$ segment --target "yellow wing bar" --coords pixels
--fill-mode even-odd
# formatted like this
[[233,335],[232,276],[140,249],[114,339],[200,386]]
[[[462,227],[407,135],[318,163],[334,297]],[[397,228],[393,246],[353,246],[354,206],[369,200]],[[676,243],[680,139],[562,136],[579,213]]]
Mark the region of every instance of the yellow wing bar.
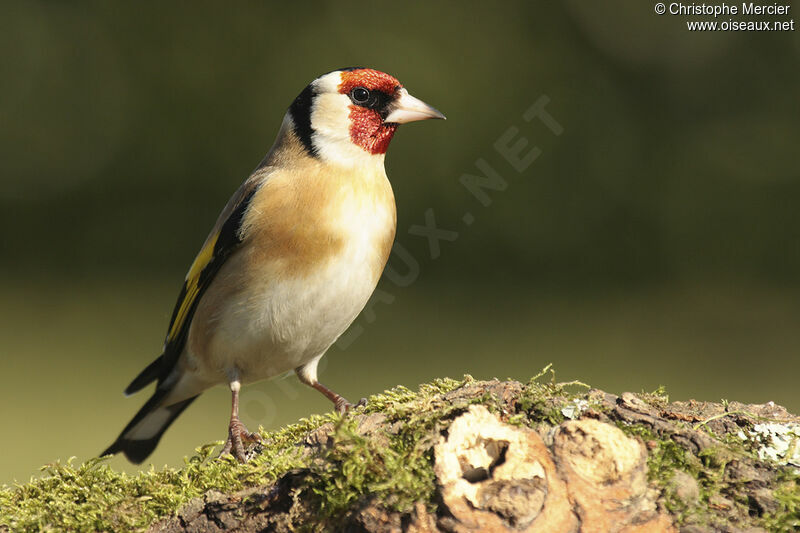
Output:
[[164,368],[171,368],[182,350],[194,311],[197,307],[199,300],[231,253],[241,244],[243,237],[240,233],[243,219],[262,181],[250,178],[237,192],[223,211],[213,231],[191,265],[173,311],[165,342],[164,353],[165,361]]
[[184,286],[183,297],[178,305],[174,320],[171,325],[167,337],[167,343],[172,342],[177,336],[181,330],[192,306],[200,291],[200,280],[201,274],[206,267],[214,258],[214,252],[217,241],[219,237],[219,232],[211,238],[201,250],[193,262],[186,278]]

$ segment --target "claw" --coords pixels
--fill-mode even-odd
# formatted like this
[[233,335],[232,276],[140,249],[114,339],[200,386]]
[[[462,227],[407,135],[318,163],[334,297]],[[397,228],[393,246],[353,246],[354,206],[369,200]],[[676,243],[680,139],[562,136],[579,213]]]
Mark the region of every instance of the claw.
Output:
[[335,406],[336,411],[340,414],[344,414],[354,408],[366,406],[367,402],[367,398],[362,398],[355,404],[350,403],[343,397],[340,396],[336,399]]
[[219,455],[220,457],[229,454],[233,455],[239,462],[243,463],[247,461],[247,456],[245,444],[261,443],[261,439],[258,434],[249,432],[241,421],[237,419],[232,419],[229,425],[228,437]]

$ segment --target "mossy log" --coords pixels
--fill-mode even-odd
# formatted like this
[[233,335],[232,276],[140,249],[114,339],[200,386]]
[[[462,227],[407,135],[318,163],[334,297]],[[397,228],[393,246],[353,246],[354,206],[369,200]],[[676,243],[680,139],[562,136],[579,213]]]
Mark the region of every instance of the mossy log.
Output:
[[126,477],[95,461],[80,467],[53,464],[47,478],[0,494],[0,530],[148,530],[152,532],[348,531],[369,532],[672,532],[797,531],[800,527],[800,419],[775,404],[745,405],[733,402],[670,402],[663,392],[614,395],[573,383],[542,382],[539,376],[527,384],[511,381],[438,380],[414,392],[401,387],[371,398],[367,405],[341,417],[333,414],[310,419],[273,433],[263,433],[263,444],[250,446],[251,461],[244,465],[212,458],[212,446],[204,447],[180,469]]

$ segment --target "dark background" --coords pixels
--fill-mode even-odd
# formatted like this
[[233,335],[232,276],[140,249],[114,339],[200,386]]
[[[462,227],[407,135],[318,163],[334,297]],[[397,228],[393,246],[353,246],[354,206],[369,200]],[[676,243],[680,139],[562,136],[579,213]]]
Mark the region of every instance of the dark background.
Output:
[[[427,3],[299,2],[278,7],[263,3],[4,3],[0,26],[0,430],[0,483],[27,479],[43,463],[76,455],[81,461],[104,449],[146,397],[124,400],[120,390],[158,353],[182,278],[223,204],[269,149],[287,106],[306,84],[323,72],[349,65],[367,65],[394,74],[415,95],[443,111],[449,120],[401,127],[385,161],[398,204],[398,243],[414,258],[412,270],[395,256],[390,263],[406,278],[384,277],[374,306],[330,352],[321,380],[354,400],[400,383],[410,387],[443,375],[527,379],[552,361],[561,380],[578,379],[615,392],[667,387],[673,398],[773,400],[798,411],[800,256],[798,147],[800,143],[800,32],[687,32],[685,16],[658,16],[648,2]],[[243,420],[269,429],[329,408],[323,397],[288,378],[244,389]],[[176,464],[199,444],[225,437],[229,394],[221,388],[205,394],[165,437],[152,462]],[[491,204],[484,207],[459,181],[463,174],[476,174],[477,159],[485,159],[507,182],[505,191],[488,191]],[[519,174],[493,145],[511,127],[542,155]],[[459,233],[433,258],[426,239],[414,233],[430,209],[438,227]],[[542,96],[563,132],[556,136],[541,121],[523,121],[522,113]]]

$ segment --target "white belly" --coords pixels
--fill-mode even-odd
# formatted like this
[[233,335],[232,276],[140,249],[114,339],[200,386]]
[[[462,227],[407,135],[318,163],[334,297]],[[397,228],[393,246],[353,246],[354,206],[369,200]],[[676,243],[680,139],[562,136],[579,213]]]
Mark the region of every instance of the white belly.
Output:
[[[337,218],[344,244],[336,254],[302,275],[272,276],[266,273],[255,281],[250,278],[247,289],[230,294],[213,314],[206,343],[198,343],[196,351],[189,347],[186,363],[201,380],[209,384],[225,382],[233,369],[244,383],[270,378],[292,370],[322,355],[349,326],[364,307],[375,288],[386,260],[387,247],[394,234],[394,206],[359,201],[342,205],[346,215]],[[232,272],[247,260],[232,257],[228,266]]]
[[348,253],[328,265],[317,274],[304,279],[283,280],[278,283],[266,285],[261,295],[252,295],[241,305],[250,310],[246,313],[236,313],[220,327],[220,340],[224,335],[235,352],[224,358],[236,366],[243,382],[250,382],[272,377],[294,369],[323,354],[350,325],[362,310],[373,291],[377,280],[367,262],[358,260],[357,254]]

